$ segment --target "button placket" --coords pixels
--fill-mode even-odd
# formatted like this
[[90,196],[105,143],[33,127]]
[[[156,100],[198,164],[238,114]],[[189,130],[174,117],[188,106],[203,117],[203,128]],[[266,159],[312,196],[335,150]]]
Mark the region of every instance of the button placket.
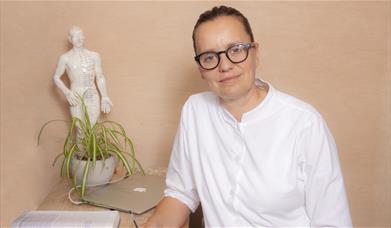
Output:
[[234,157],[235,161],[235,163],[237,166],[237,173],[235,176],[234,184],[229,192],[229,195],[232,200],[231,202],[234,209],[237,210],[237,208],[238,204],[236,195],[238,190],[239,183],[241,174],[242,174],[242,168],[243,170],[242,163],[243,159],[246,152],[246,145],[244,135],[244,127],[243,123],[237,123],[236,128],[240,137],[241,144],[242,148],[240,151],[238,151]]

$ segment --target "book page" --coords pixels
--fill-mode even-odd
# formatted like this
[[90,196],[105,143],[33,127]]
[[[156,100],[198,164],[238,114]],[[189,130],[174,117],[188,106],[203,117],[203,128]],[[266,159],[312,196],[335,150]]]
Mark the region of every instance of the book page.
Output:
[[88,228],[99,227],[106,228],[118,227],[119,225],[120,216],[118,211],[31,211],[22,215],[13,222],[12,227],[15,228],[24,227],[22,228],[33,227],[71,227]]

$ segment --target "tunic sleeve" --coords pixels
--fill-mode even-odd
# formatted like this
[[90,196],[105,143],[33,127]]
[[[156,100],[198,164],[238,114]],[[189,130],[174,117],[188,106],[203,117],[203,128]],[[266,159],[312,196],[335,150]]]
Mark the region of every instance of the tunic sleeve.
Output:
[[299,150],[305,156],[305,173],[306,177],[305,186],[305,204],[306,212],[310,220],[311,227],[350,227],[352,226],[348,203],[345,190],[343,178],[340,167],[337,150],[334,139],[324,121],[321,117],[317,117],[313,122],[312,120],[301,133],[298,144]]
[[166,182],[165,197],[171,197],[176,198],[186,205],[193,212],[196,210],[199,204],[199,198],[194,181],[192,167],[189,157],[189,150],[187,140],[187,134],[184,122],[186,118],[185,106],[182,112],[181,119],[176,135],[172,151],[167,173]]

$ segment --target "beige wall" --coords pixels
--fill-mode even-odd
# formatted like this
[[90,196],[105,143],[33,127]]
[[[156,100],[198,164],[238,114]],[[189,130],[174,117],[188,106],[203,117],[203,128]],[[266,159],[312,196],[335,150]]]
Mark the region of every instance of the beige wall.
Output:
[[[1,2],[1,221],[2,228],[23,211],[35,209],[45,197],[53,185],[59,181],[58,168],[51,168],[51,162],[61,148],[65,127],[60,125],[51,127],[44,133],[42,146],[36,147],[36,138],[40,125],[49,119],[68,118],[67,107],[61,94],[55,90],[51,78],[60,55],[70,48],[66,41],[66,31],[73,25],[81,25],[87,38],[87,48],[99,52],[102,58],[109,94],[115,105],[109,119],[122,122],[135,143],[139,158],[145,167],[167,165],[181,107],[188,95],[206,89],[193,62],[191,38],[192,27],[200,13],[215,4],[208,2],[163,2],[159,3],[145,2],[74,2],[70,3],[52,2]],[[250,19],[255,35],[261,46],[262,65],[259,70],[261,77],[273,83],[276,87],[311,103],[324,115],[337,141],[354,223],[357,227],[390,226],[390,48],[390,2],[233,2],[228,4],[238,8]]]

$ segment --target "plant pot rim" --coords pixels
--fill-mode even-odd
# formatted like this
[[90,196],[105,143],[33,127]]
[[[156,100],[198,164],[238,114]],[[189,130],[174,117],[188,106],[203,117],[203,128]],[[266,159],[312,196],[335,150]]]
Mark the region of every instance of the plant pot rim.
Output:
[[[82,161],[89,161],[87,160],[93,161],[93,158],[91,157],[88,159],[80,159],[79,154],[75,154],[73,155],[73,159],[74,159]],[[97,155],[96,157],[96,161],[103,161],[111,158],[113,157],[115,157],[111,154],[108,155],[110,156],[104,159],[103,160],[99,154],[99,158]]]

